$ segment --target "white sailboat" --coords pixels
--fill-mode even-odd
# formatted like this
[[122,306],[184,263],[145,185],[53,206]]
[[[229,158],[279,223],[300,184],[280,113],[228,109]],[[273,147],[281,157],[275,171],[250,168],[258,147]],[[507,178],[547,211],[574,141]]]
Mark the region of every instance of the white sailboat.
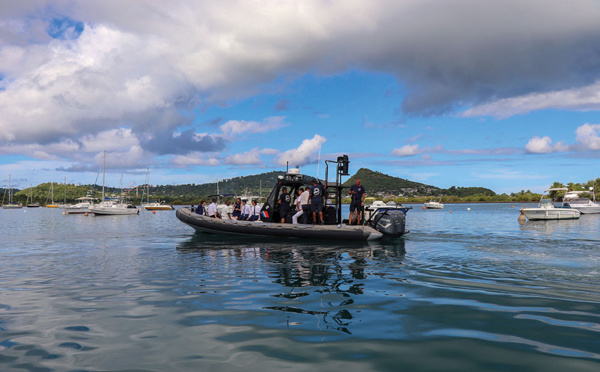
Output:
[[146,210],[174,210],[174,207],[172,205],[168,205],[163,202],[150,202],[149,197],[150,188],[149,181],[149,168],[147,169],[146,186],[144,191],[146,195],[146,203],[142,204],[142,207]]
[[97,215],[135,215],[139,214],[138,208],[134,205],[129,204],[123,201],[123,197],[113,198],[115,197],[106,198],[105,193],[105,165],[106,151],[104,151],[103,168],[103,177],[102,200],[99,204],[95,204],[89,207],[89,211]]
[[12,196],[11,177],[9,174],[8,196],[8,204],[3,204],[2,207],[4,209],[17,209],[22,208],[22,204],[14,202],[13,203]]
[[33,186],[31,185],[29,194],[27,199],[26,206],[28,208],[36,208],[40,207],[40,204],[38,203],[34,203],[33,200]]
[[[46,207],[49,208],[58,208],[58,205],[54,203],[53,182],[51,182],[50,190],[49,192],[49,196],[51,200],[50,204],[46,204]],[[48,202],[48,197],[47,200],[46,202]]]

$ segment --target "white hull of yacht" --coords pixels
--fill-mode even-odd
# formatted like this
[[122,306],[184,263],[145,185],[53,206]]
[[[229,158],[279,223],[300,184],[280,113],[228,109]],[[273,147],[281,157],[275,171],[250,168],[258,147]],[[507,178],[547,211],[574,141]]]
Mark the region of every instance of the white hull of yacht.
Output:
[[524,208],[520,211],[530,220],[551,220],[574,219],[578,219],[581,213],[578,210],[570,208],[547,208],[540,207],[536,208]]
[[571,208],[579,210],[581,213],[582,214],[600,214],[600,205],[596,205],[598,206],[579,206],[571,207]]
[[430,202],[424,203],[424,206],[428,209],[442,209],[444,208],[444,204],[437,202],[434,201]]
[[6,204],[1,206],[3,207],[1,208],[6,209],[18,209],[22,208],[22,205],[20,204]]
[[89,208],[89,212],[93,213],[96,215],[135,215],[139,214],[139,210],[135,206],[126,204],[114,204],[112,205],[95,205]]

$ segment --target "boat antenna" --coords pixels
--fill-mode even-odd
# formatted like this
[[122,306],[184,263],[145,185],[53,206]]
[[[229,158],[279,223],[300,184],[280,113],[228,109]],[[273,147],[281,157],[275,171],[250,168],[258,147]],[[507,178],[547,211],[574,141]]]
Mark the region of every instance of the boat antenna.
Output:
[[286,161],[286,173],[290,172],[289,171],[289,161]]
[[317,170],[317,174],[316,178],[318,182],[319,180],[319,168],[320,164],[321,148],[322,147],[320,144],[319,149],[318,157]]

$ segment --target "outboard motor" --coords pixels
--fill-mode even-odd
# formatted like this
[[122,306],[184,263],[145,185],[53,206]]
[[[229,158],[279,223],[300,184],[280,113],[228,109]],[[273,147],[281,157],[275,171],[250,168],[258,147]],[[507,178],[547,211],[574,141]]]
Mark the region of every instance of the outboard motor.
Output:
[[403,211],[394,209],[379,209],[370,222],[370,226],[382,233],[385,237],[389,237],[393,238],[403,236],[407,231],[405,230],[406,216]]

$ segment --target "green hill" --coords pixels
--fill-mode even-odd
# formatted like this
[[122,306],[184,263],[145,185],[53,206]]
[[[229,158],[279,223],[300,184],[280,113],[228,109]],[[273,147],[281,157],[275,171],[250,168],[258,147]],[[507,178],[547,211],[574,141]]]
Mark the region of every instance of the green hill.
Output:
[[350,186],[354,184],[356,179],[360,178],[368,194],[382,193],[396,195],[404,194],[413,195],[433,195],[438,193],[440,189],[434,186],[429,185],[391,176],[365,168],[361,168],[343,184],[346,186]]
[[[355,178],[360,178],[367,191],[368,196],[388,197],[401,195],[408,198],[444,195],[444,199],[459,200],[459,198],[490,197],[495,195],[494,191],[480,187],[452,187],[448,189],[442,189],[437,187],[392,176],[365,168],[361,168],[354,175],[347,179],[344,185],[349,186],[355,183]],[[208,200],[210,196],[217,193],[217,182],[201,184],[162,185],[150,186],[150,200],[163,200],[171,204],[196,204],[203,199]],[[236,177],[219,181],[219,194],[252,195],[267,197],[279,176],[285,174],[282,170],[253,175]],[[59,204],[66,199],[66,203],[74,203],[77,198],[84,196],[93,188],[95,197],[99,199],[101,195],[101,186],[54,183],[54,201]],[[33,202],[37,202],[43,205],[49,202],[50,183],[43,183],[32,188],[28,188],[15,193],[15,200],[24,203],[32,190]],[[124,190],[132,202],[139,204],[142,200],[144,184],[137,188]],[[106,194],[119,194],[121,189],[106,187]]]

